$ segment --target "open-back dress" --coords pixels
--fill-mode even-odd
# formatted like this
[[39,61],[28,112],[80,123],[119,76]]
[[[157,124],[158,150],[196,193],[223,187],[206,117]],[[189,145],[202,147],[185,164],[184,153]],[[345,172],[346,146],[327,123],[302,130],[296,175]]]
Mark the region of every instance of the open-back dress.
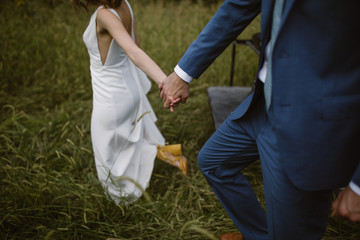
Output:
[[[110,46],[105,63],[102,63],[98,44],[96,28],[96,21],[97,13],[102,7],[101,5],[93,14],[83,36],[90,58],[90,67],[93,95],[93,108],[91,122],[91,135],[95,161],[98,177],[102,185],[117,203],[124,199],[128,202],[134,201],[142,195],[140,188],[145,189],[148,185],[152,173],[157,151],[157,145],[164,145],[165,140],[155,124],[157,119],[146,96],[151,86],[149,79],[129,58],[113,38]],[[129,3],[125,0],[128,5],[133,23],[134,17]],[[115,9],[108,9],[114,14],[121,20]],[[134,41],[134,32],[132,28],[131,34]]]

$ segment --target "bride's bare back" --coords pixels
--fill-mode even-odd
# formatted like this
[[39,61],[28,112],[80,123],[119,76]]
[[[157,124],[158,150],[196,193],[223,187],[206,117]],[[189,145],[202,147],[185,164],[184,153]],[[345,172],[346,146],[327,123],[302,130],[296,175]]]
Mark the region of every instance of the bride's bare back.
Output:
[[[110,46],[111,42],[113,38],[107,29],[106,29],[100,24],[99,23],[97,18],[97,24],[96,28],[98,41],[98,45],[101,57],[101,60],[103,64],[105,64]],[[113,9],[117,12],[121,19],[121,22],[130,36],[131,36],[132,25],[131,14],[128,6],[125,1],[122,1],[122,3],[119,8]],[[100,10],[104,10],[106,9],[102,9]]]

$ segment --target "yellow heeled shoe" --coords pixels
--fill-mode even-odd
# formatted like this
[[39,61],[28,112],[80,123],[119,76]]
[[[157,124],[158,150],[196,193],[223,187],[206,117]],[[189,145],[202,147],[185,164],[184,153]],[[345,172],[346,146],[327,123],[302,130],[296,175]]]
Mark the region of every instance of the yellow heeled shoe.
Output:
[[[174,166],[179,168],[181,172],[185,175],[187,175],[188,169],[188,162],[186,157],[182,155],[181,144],[173,144],[175,145],[159,146],[158,147],[157,158],[166,162]],[[178,166],[174,163],[179,162],[179,166]]]
[[181,155],[182,153],[182,149],[181,144],[171,144],[173,145],[158,146],[158,149],[162,149],[161,150],[169,153],[176,156],[177,155]]

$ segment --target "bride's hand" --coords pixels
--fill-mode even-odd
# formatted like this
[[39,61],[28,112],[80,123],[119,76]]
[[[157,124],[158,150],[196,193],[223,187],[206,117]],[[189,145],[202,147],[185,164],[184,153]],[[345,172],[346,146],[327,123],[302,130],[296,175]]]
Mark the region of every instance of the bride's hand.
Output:
[[163,100],[165,108],[169,108],[178,106],[179,103],[185,103],[189,95],[189,84],[180,78],[177,74],[173,72],[173,73],[168,76],[163,82],[159,84],[160,96]]
[[181,100],[181,98],[178,98],[174,100],[170,105],[170,111],[173,112],[174,111],[174,107],[178,107],[179,104]]

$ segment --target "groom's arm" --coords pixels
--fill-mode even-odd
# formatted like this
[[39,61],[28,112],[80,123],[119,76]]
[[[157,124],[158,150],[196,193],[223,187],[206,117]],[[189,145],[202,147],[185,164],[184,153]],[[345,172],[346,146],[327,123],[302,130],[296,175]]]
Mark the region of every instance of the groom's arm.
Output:
[[260,12],[261,6],[261,0],[226,0],[222,5],[214,16],[209,22],[196,39],[189,47],[177,65],[174,72],[166,79],[163,82],[159,87],[165,108],[172,106],[173,100],[177,98],[181,98],[181,102],[185,103],[189,93],[189,84],[193,78],[198,78],[208,67],[224,50],[251,22]]
[[[189,47],[179,62],[178,67],[189,76],[192,78],[198,78],[209,66],[225,49],[252,21],[260,12],[261,6],[261,0],[226,0],[221,6],[217,12],[205,27],[194,42]],[[185,79],[182,79],[188,82],[192,82]]]

